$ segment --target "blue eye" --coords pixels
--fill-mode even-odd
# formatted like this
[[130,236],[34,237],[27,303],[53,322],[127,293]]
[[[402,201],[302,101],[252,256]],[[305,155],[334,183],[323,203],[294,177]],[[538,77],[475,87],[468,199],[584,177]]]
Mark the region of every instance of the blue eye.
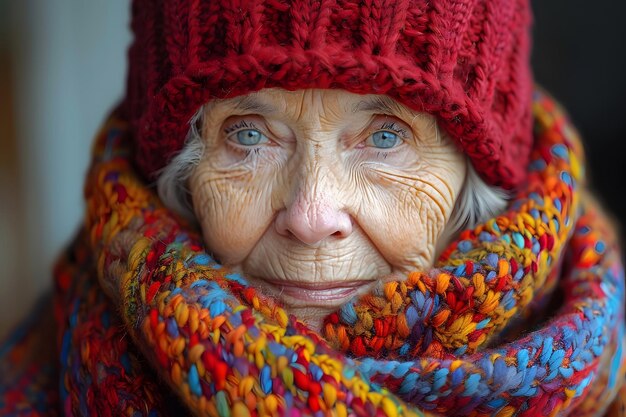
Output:
[[397,145],[401,140],[399,136],[395,133],[389,131],[381,130],[373,133],[371,137],[372,142],[374,146],[378,148],[385,149],[391,148]]
[[253,146],[267,141],[267,139],[262,133],[257,130],[253,129],[244,129],[236,132],[236,137],[239,144],[246,146]]

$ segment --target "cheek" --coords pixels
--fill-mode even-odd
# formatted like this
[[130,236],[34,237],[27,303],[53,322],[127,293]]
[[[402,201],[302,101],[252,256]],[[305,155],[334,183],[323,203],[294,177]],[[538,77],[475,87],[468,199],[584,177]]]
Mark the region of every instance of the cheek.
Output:
[[199,221],[208,250],[216,256],[220,262],[231,265],[235,265],[243,261],[252,250],[270,224],[273,216],[271,208],[271,181],[258,173],[252,174],[251,170],[241,167],[237,169],[219,170],[206,163],[199,165],[190,179],[190,188],[195,213]]
[[386,260],[397,270],[404,271],[429,267],[433,265],[438,239],[444,230],[451,213],[464,177],[464,163],[459,162],[451,165],[446,170],[441,167],[427,167],[411,170],[394,170],[379,168],[371,170],[366,181],[360,187],[366,197],[360,212],[360,224]]

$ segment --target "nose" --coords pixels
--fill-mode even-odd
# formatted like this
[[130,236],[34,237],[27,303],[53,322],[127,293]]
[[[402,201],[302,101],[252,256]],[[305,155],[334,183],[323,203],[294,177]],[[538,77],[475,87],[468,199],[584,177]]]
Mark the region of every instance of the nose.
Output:
[[308,245],[314,245],[331,236],[339,238],[344,238],[350,235],[352,231],[352,221],[349,214],[342,210],[338,209],[333,197],[323,193],[314,193],[308,196],[301,192],[294,202],[277,214],[276,227],[279,234],[288,237],[293,237]]

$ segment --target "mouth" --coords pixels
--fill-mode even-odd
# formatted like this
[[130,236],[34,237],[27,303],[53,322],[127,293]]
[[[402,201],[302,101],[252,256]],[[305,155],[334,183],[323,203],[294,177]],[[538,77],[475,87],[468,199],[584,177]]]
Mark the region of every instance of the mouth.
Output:
[[317,283],[279,280],[260,279],[271,294],[288,305],[304,306],[311,307],[335,307],[344,304],[352,298],[369,290],[377,282],[374,280],[366,280],[338,281]]

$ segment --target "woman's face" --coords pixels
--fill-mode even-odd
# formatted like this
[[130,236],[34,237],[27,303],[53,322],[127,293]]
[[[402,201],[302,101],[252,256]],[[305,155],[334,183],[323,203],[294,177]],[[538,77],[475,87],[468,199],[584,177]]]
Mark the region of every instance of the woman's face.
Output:
[[205,156],[192,175],[189,183],[195,213],[201,226],[207,248],[222,262],[246,274],[252,284],[281,301],[287,310],[318,328],[322,318],[353,297],[369,290],[386,275],[429,267],[433,264],[437,245],[463,183],[466,170],[465,158],[449,139],[438,134],[434,117],[414,112],[384,96],[352,94],[341,90],[303,90],[292,92],[276,89],[267,89],[246,96],[212,102],[206,106],[202,133],[206,146]]

